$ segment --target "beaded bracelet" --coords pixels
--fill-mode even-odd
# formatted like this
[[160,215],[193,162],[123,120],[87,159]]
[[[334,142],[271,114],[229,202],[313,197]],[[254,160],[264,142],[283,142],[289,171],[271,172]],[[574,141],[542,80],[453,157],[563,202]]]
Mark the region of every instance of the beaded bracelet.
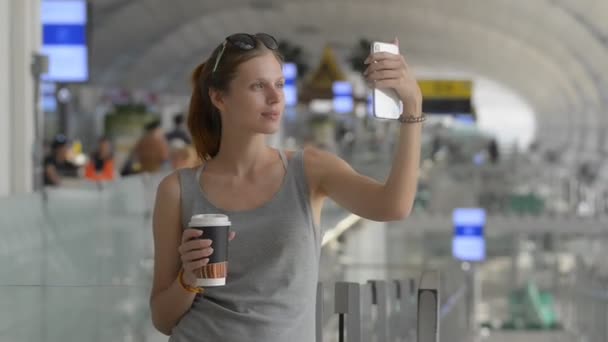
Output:
[[184,269],[181,269],[179,272],[178,277],[178,281],[181,287],[185,290],[189,292],[194,293],[200,294],[204,293],[204,289],[203,288],[188,286],[190,285],[185,284],[183,279]]
[[412,115],[403,115],[402,113],[398,119],[399,122],[408,124],[415,123],[421,123],[425,121],[426,121],[426,115],[427,114],[423,113],[422,114],[418,116]]

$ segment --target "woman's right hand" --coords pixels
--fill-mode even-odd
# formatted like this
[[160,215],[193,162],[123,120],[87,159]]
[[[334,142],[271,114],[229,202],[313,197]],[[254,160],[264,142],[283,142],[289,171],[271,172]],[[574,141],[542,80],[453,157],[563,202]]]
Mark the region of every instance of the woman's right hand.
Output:
[[[208,239],[198,239],[203,234],[202,230],[189,228],[183,231],[182,235],[181,244],[178,249],[184,271],[183,278],[184,283],[195,288],[197,278],[195,271],[205,265],[209,262],[209,256],[213,254],[212,240]],[[235,236],[235,232],[230,232],[229,241],[233,240]]]
[[183,276],[183,280],[185,284],[194,287],[196,286],[197,277],[194,271],[206,265],[209,261],[209,257],[213,252],[213,248],[211,247],[212,241],[208,239],[198,239],[203,234],[202,230],[194,229],[190,229],[183,230],[181,244],[178,249],[184,271]]

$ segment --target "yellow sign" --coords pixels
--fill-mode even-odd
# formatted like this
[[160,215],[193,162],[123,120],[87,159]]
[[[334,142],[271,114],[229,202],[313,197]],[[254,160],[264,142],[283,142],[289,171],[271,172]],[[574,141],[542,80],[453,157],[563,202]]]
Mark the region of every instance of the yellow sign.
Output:
[[420,80],[418,83],[421,89],[423,97],[426,99],[470,99],[472,95],[472,81],[468,80]]

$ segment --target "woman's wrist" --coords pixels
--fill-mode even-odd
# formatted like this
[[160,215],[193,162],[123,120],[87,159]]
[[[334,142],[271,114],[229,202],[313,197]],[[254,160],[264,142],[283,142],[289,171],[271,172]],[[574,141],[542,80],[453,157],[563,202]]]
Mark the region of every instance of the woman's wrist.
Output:
[[186,273],[182,268],[178,274],[178,275],[177,279],[178,283],[182,289],[188,292],[195,293],[203,293],[203,289],[200,288],[196,286],[196,278],[190,273]]
[[196,285],[196,280],[195,276],[191,273],[187,272],[183,269],[180,271],[181,275],[181,279],[183,284],[186,285],[193,287]]
[[406,124],[423,123],[426,119],[425,115],[422,111],[422,106],[421,99],[413,99],[411,100],[407,100],[403,101],[403,112],[399,118],[399,122]]
[[405,101],[402,101],[404,105],[403,106],[403,112],[402,114],[406,116],[419,116],[423,115],[422,110],[422,104],[417,101],[410,101],[409,103]]
[[420,115],[422,112],[422,104],[423,100],[422,96],[419,92],[418,94],[407,94],[402,97],[400,95],[400,100],[402,101],[404,114],[415,115]]
[[403,124],[413,124],[422,123],[427,120],[426,119],[426,114],[422,113],[418,115],[404,114],[400,115],[398,119],[399,122]]

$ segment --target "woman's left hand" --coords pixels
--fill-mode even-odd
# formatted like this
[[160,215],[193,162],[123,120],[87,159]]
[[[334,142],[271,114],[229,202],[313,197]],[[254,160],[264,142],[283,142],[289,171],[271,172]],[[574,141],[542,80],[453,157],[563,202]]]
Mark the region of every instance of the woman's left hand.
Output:
[[[369,65],[363,74],[367,81],[372,87],[380,89],[393,88],[403,103],[404,109],[404,114],[415,115],[420,115],[422,104],[422,94],[417,82],[411,70],[403,56],[384,52],[370,54],[364,63]],[[398,45],[398,41],[396,37],[392,43]]]

